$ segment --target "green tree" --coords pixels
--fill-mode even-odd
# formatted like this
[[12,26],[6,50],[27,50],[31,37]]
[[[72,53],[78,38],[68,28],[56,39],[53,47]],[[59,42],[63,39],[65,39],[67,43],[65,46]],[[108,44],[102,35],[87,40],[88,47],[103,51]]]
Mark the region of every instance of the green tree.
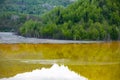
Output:
[[98,30],[94,27],[90,27],[88,31],[89,39],[92,40],[98,40],[99,38],[99,34]]
[[119,29],[115,26],[113,25],[110,29],[110,36],[112,40],[118,40],[119,39],[120,33]]

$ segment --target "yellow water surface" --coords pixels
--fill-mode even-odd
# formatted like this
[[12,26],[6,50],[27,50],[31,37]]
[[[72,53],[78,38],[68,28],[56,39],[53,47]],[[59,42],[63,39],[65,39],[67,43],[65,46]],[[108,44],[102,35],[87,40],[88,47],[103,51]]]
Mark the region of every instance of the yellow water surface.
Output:
[[[0,78],[11,77],[19,73],[21,73],[31,71],[35,69],[39,69],[43,67],[49,67],[54,63],[63,64],[69,67],[69,69],[86,77],[90,80],[120,80],[120,41],[117,41],[113,42],[105,42],[99,43],[81,44],[0,44]],[[26,61],[28,61],[28,63],[23,63]],[[33,61],[37,61],[38,62],[33,62]]]

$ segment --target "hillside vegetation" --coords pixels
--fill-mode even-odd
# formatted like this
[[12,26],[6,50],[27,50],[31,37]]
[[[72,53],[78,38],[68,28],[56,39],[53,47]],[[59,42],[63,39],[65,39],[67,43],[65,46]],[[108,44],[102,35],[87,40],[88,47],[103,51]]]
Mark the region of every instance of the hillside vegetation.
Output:
[[46,12],[47,12],[54,8],[54,7],[61,6],[65,7],[70,4],[74,2],[70,0],[0,0],[0,31],[15,31],[17,30],[18,32],[18,28],[24,24],[25,22],[26,21],[31,19],[34,20],[38,20],[39,16],[40,16]]
[[3,3],[4,1],[4,3],[1,10],[4,11],[8,11],[17,13],[32,14],[36,15],[40,15],[46,12],[47,11],[51,10],[52,9],[57,6],[64,6],[65,7],[69,4],[73,2],[74,1],[68,0],[1,0],[0,3]]
[[40,21],[36,20],[30,20],[25,22],[20,29],[20,34],[24,36],[34,37],[43,38],[62,39],[81,40],[120,40],[120,2],[119,0],[98,0],[78,0],[78,1],[72,4],[65,8],[63,7],[56,7],[52,10],[50,12],[46,13],[42,16]]

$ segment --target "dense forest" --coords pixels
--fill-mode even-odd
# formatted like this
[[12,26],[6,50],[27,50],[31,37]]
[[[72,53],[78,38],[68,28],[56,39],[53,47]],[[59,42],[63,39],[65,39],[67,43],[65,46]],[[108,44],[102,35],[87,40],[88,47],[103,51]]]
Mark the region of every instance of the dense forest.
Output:
[[73,2],[74,1],[68,0],[1,0],[0,4],[1,3],[3,3],[4,1],[4,3],[1,10],[4,11],[9,12],[7,11],[12,12],[18,13],[29,14],[40,15],[52,9],[57,6],[64,6],[65,7],[69,4]]
[[74,2],[71,0],[0,0],[0,31],[15,31],[17,30],[18,32],[18,28],[24,24],[25,22],[26,21],[31,19],[34,20],[39,20],[37,19],[41,20],[40,19],[39,17],[46,12],[47,12],[54,8],[54,7],[61,6],[65,7]]
[[30,20],[26,22],[25,23],[20,29],[20,34],[24,36],[34,37],[45,38],[61,39],[80,40],[116,40],[120,39],[120,1],[118,0],[99,0],[101,1],[95,0],[78,0],[78,1],[70,5],[66,8],[62,7],[57,7],[42,16],[41,21],[36,21]]
[[[21,35],[28,37],[47,38],[56,39],[60,39],[79,40],[120,40],[120,1],[118,0],[95,0],[80,0],[70,3],[74,0],[69,0],[71,1],[67,3],[63,3],[68,1],[64,0],[62,1],[56,0],[45,0],[48,1],[52,1],[54,2],[49,2],[46,4],[46,3],[41,7],[45,7],[45,8],[41,13],[41,10],[39,6],[34,7],[34,5],[28,7],[31,7],[29,8],[23,8],[23,6],[19,6],[21,7],[18,12],[21,13],[18,15],[22,15],[22,17],[18,18],[22,20],[18,21],[20,20],[17,20],[20,26],[20,28],[17,27],[17,32]],[[36,5],[36,4],[40,4],[39,3],[39,1],[44,2],[44,0],[36,0],[37,2],[33,3],[32,0],[30,0],[30,2]],[[26,0],[19,0],[17,1],[22,1],[24,2],[16,3],[22,5],[27,3],[23,1],[28,1]],[[31,17],[30,16],[24,17],[25,14],[29,14],[36,15]],[[15,22],[18,17],[14,15],[12,18]],[[49,5],[53,4],[52,8],[50,6],[48,10],[48,7],[45,6],[49,4]],[[57,6],[52,3],[59,5],[64,5],[55,7]],[[60,2],[59,4],[58,3],[54,1],[56,1]],[[37,16],[39,14],[42,16]],[[16,9],[12,9],[13,11]],[[22,13],[24,13],[24,14],[20,14]],[[18,0],[14,0],[16,1]]]

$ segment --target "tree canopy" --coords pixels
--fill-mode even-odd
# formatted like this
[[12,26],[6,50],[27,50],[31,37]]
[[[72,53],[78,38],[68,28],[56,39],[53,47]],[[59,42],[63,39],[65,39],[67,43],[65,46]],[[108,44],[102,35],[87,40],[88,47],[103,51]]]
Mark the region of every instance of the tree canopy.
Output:
[[17,32],[20,26],[24,24],[27,21],[31,19],[34,20],[38,20],[38,18],[41,19],[38,17],[45,13],[53,9],[54,7],[61,6],[65,7],[74,2],[70,0],[0,0],[0,31],[15,31]]
[[[40,21],[40,25],[37,26],[38,32],[38,36],[37,37],[47,38],[64,39],[81,40],[116,40],[120,39],[120,5],[120,1],[116,0],[115,1],[109,0],[99,0],[101,1],[93,0],[78,0],[78,1],[70,5],[66,8],[62,7],[57,7],[50,11],[51,12],[45,13],[42,17],[42,21]],[[25,26],[22,26],[22,29],[25,29],[29,31],[28,33],[24,34],[24,36],[27,34],[31,34],[30,28],[26,28]],[[25,32],[21,31],[19,32],[23,33]],[[30,24],[27,25],[30,26]],[[34,34],[36,34],[35,32]]]

